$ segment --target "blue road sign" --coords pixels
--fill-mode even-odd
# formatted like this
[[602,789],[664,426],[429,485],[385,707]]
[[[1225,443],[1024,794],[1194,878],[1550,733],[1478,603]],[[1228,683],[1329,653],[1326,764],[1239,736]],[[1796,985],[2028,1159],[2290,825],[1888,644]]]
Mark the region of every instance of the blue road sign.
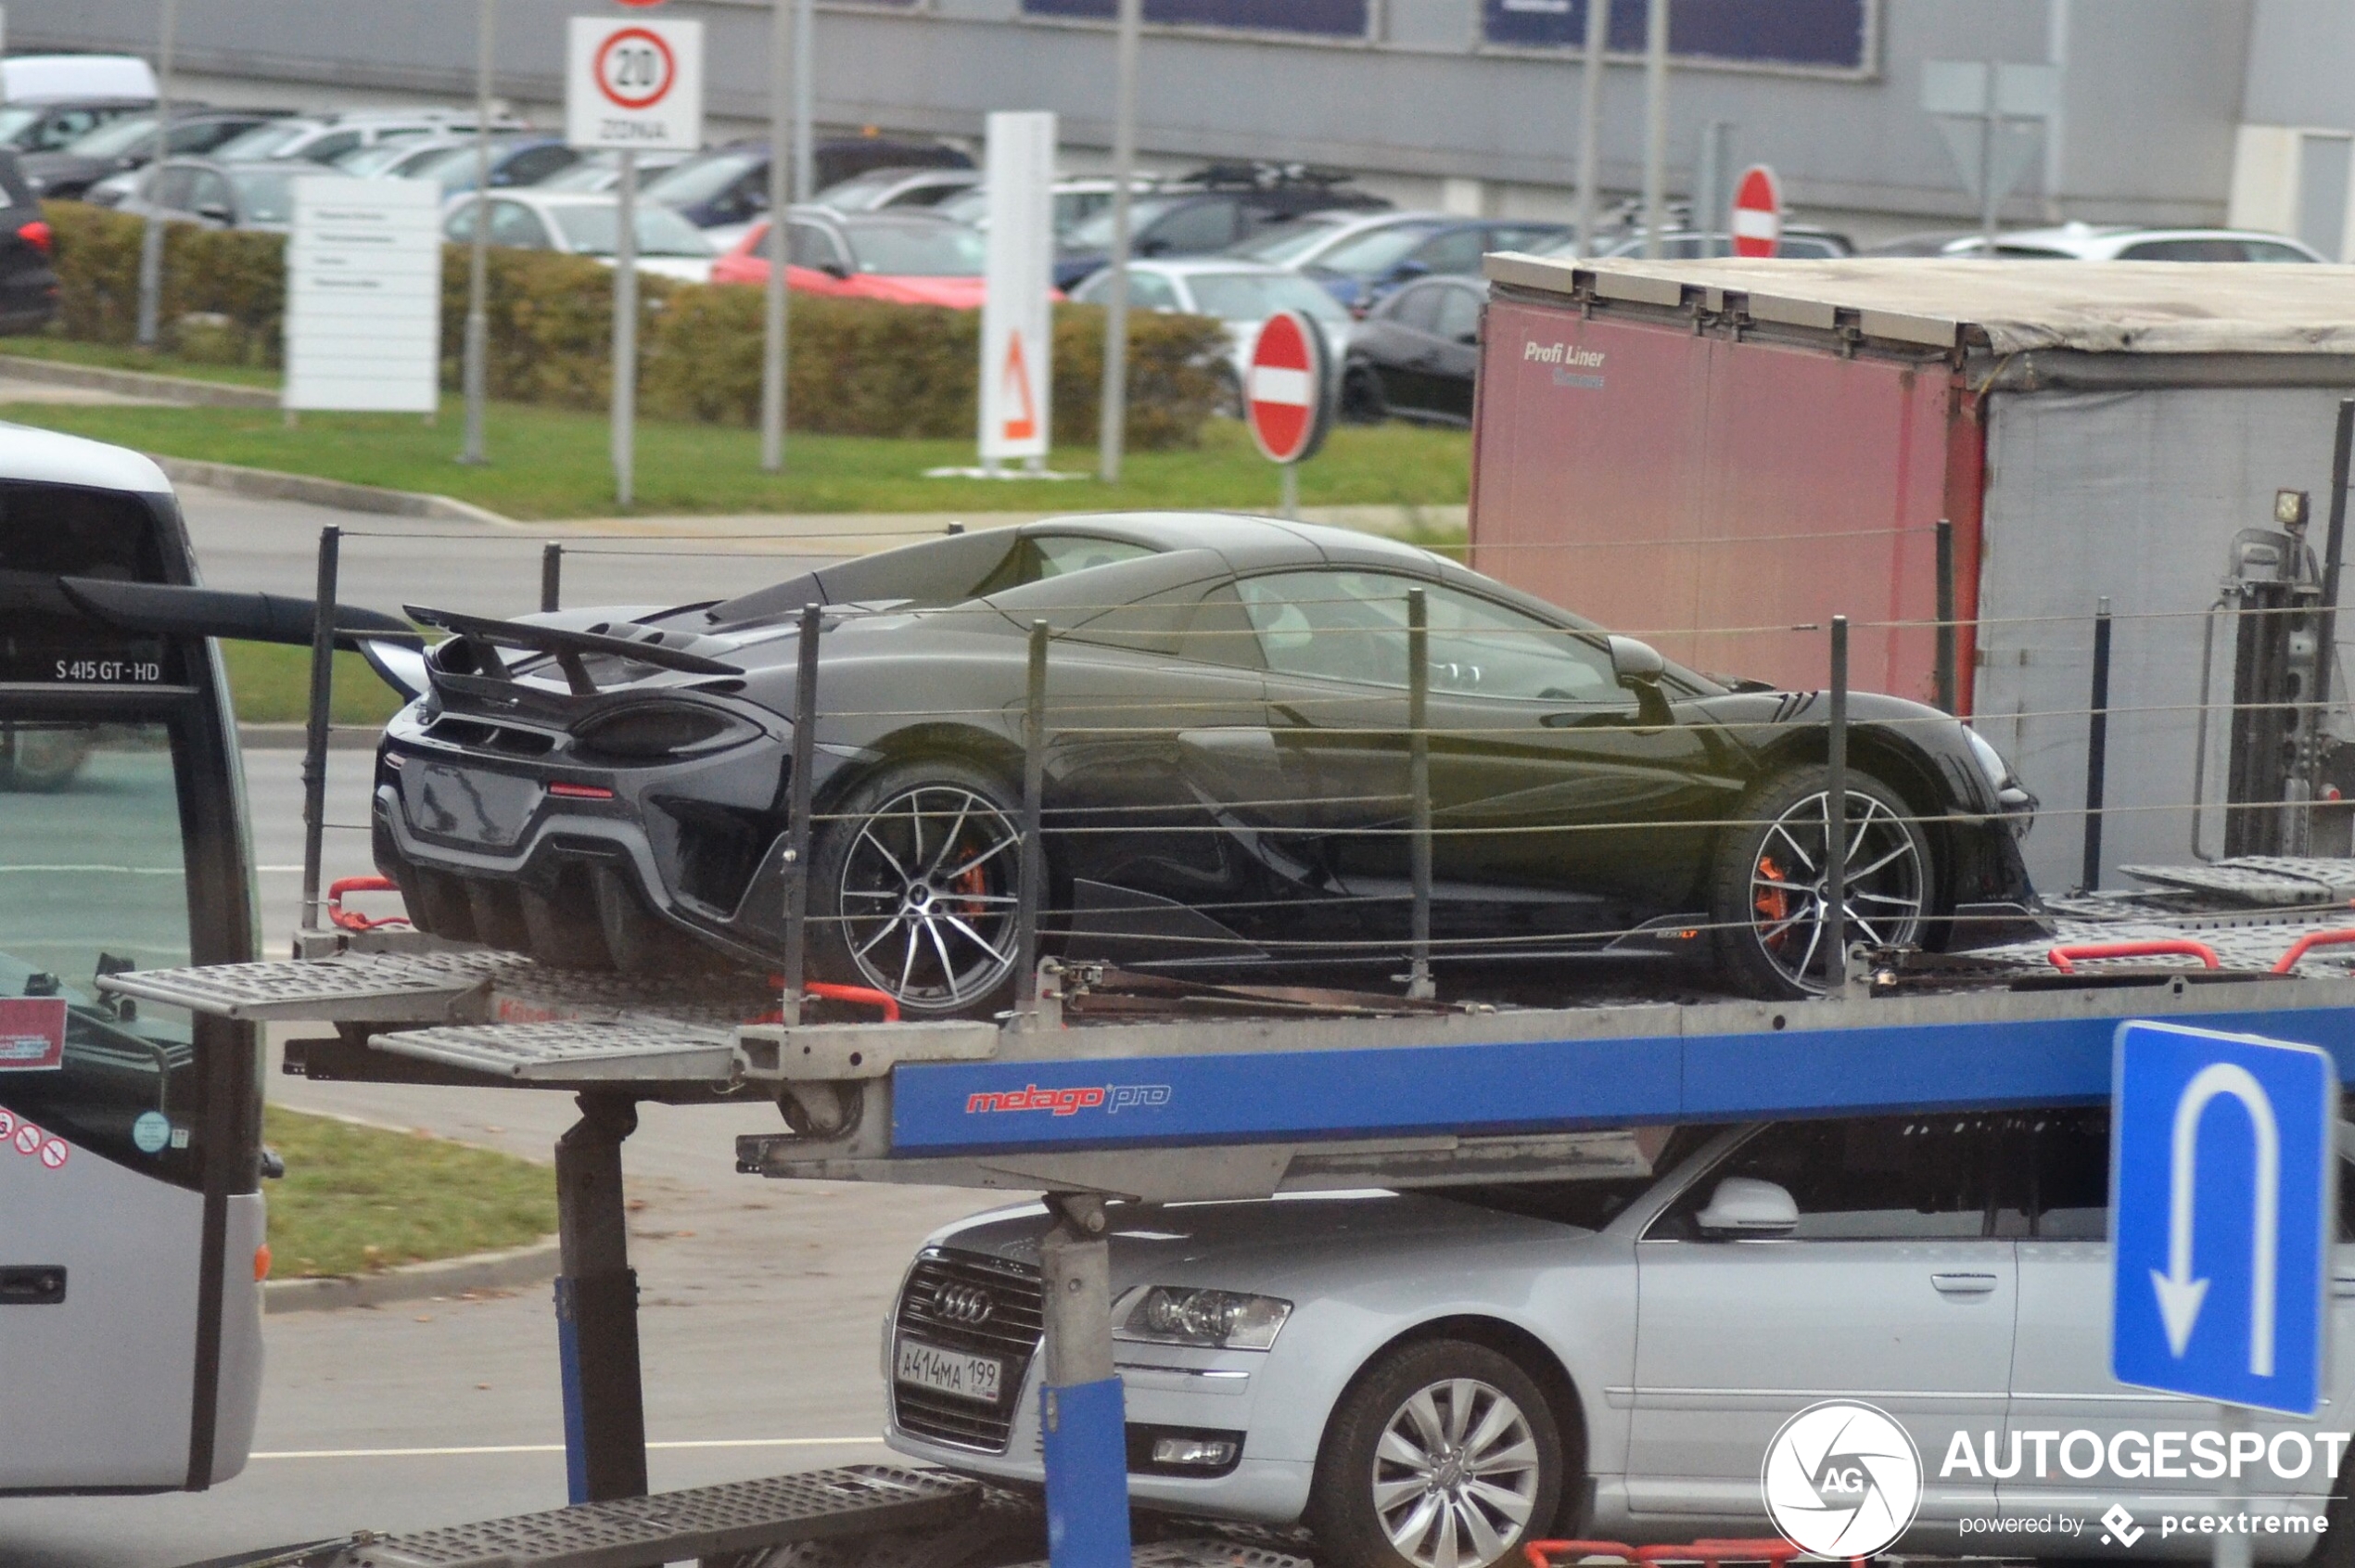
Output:
[[2118,1027],[2114,1061],[2112,1187],[2114,1208],[2112,1371],[2121,1383],[2237,1405],[2310,1415],[2318,1409],[2325,1335],[2337,1081],[2330,1056],[2316,1048],[2156,1023],[2128,1022]]

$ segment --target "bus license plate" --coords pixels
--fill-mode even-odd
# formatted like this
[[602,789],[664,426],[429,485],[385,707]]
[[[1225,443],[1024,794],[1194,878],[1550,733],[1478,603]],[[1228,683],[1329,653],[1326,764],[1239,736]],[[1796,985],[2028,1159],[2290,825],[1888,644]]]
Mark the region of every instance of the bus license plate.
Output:
[[905,1338],[898,1345],[896,1373],[898,1382],[961,1398],[993,1404],[999,1400],[1003,1367],[997,1359],[946,1350]]

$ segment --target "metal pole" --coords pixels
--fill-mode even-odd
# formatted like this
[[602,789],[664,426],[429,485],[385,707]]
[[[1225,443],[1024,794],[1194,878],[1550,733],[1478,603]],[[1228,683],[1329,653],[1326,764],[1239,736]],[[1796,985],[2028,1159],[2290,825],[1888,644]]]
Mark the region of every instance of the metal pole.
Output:
[[1039,1402],[1050,1568],[1109,1568],[1131,1562],[1123,1386],[1113,1359],[1107,1213],[1101,1197],[1090,1194],[1050,1193],[1045,1202],[1056,1222],[1041,1242],[1044,1373]]
[[1135,168],[1142,0],[1119,0],[1116,38],[1114,153],[1113,235],[1104,329],[1102,384],[1101,388],[1099,478],[1106,484],[1118,483],[1121,478],[1125,442],[1127,331],[1129,298],[1128,266],[1132,238],[1131,195]]
[[1591,257],[1598,253],[1595,231],[1598,210],[1599,150],[1610,0],[1588,0],[1584,55],[1582,66],[1581,136],[1578,156],[1577,256]]
[[786,373],[788,238],[786,218],[790,186],[786,150],[800,144],[788,134],[793,114],[793,18],[789,0],[776,0],[771,27],[770,152],[768,181],[769,229],[766,245],[769,266],[764,305],[764,344],[761,416],[761,467],[769,473],[783,472],[785,459],[787,400]]
[[637,1279],[628,1260],[628,1231],[620,1146],[637,1127],[636,1104],[624,1095],[583,1093],[577,1101],[583,1116],[554,1145],[562,1275],[554,1281],[569,1500],[576,1504],[645,1496],[648,1486],[637,1317]]
[[1980,170],[1981,196],[1981,229],[1985,258],[1995,259],[1996,251],[2000,198],[1995,177],[1996,145],[1999,132],[1997,79],[2001,65],[1992,60],[1987,63],[1982,106]]
[[1299,514],[1298,463],[1286,463],[1279,465],[1280,472],[1280,514],[1287,520],[1297,520]]
[[2099,599],[2095,617],[2085,794],[2086,813],[2081,878],[2082,890],[2089,892],[2098,889],[2101,873],[2103,812],[2106,777],[2107,708],[2112,638],[2111,600],[2106,596]]
[[811,818],[821,612],[819,605],[805,605],[799,624],[788,806],[788,843],[784,853],[785,940],[782,1019],[788,1027],[799,1025],[806,976],[809,861],[812,849]]
[[541,578],[540,608],[541,613],[554,613],[561,607],[561,584],[563,544],[551,541],[543,545]]
[[[2220,1530],[2215,1536],[2211,1554],[2212,1568],[2249,1568],[2253,1561],[2253,1539],[2249,1535]],[[2227,1515],[2247,1510],[2245,1484],[2238,1480],[2236,1465],[2228,1464],[2221,1471],[2216,1483],[2216,1494],[2221,1505],[2217,1512]],[[2238,1434],[2249,1431],[2252,1425],[2249,1409],[2233,1404],[2220,1404],[2218,1427],[2229,1456]]]
[[1721,235],[1730,252],[1730,149],[1732,122],[1712,119],[1702,127],[1689,228],[1700,236],[1700,254],[1712,258],[1720,255]]
[[1017,943],[1016,1013],[1035,1023],[1037,1006],[1038,922],[1044,886],[1043,802],[1049,623],[1034,619],[1029,631],[1024,735],[1025,745],[1021,840],[1017,898]]
[[634,501],[634,402],[637,347],[638,281],[636,274],[636,162],[634,150],[625,149],[618,153],[619,173],[615,261],[611,409],[611,452],[618,506],[629,508]]
[[1410,966],[1407,991],[1409,999],[1425,1000],[1436,995],[1430,966],[1432,927],[1432,835],[1428,722],[1428,697],[1430,669],[1427,594],[1422,588],[1407,589],[1407,615],[1409,784],[1411,805],[1410,878],[1412,895]]
[[341,529],[331,525],[321,529],[317,563],[306,743],[302,773],[304,840],[300,928],[306,932],[321,929],[325,924],[321,896],[325,781],[331,721],[333,663]]
[[2325,539],[2317,632],[2317,654],[2310,718],[2299,729],[2305,745],[2310,801],[2321,796],[2320,771],[2336,657],[2336,628],[2351,468],[2355,466],[2355,398],[2343,399],[2337,410],[2332,472],[2332,486]]
[[[165,233],[164,221],[152,210],[146,215],[142,233],[135,336],[138,348],[152,351],[159,347]],[[172,112],[172,90],[179,5],[177,0],[162,0],[158,70],[157,126],[151,172],[158,177],[169,154],[169,130]]]
[[1662,239],[1667,228],[1664,160],[1666,156],[1669,20],[1669,0],[1648,0],[1646,73],[1646,129],[1643,178],[1643,198],[1646,236],[1643,252],[1647,259],[1659,259],[1663,253]]
[[465,407],[461,463],[478,465],[486,461],[484,425],[487,401],[488,354],[487,290],[490,109],[495,50],[495,0],[477,0],[477,125],[475,220],[469,244],[468,307],[464,328],[462,386]]
[[1935,646],[1937,707],[1950,714],[1957,713],[1957,689],[1958,628],[1955,624],[1955,587],[1953,529],[1951,519],[1940,518],[1936,525],[1936,565],[1935,614],[1937,621]]
[[2047,62],[2060,70],[2061,87],[2044,121],[2044,165],[2043,176],[2043,215],[2047,223],[2059,223],[2065,216],[2061,203],[2064,169],[2067,76],[2069,57],[2073,0],[2047,0]]
[[[816,173],[814,131],[814,0],[796,0],[793,44],[793,86],[794,99],[792,148],[795,202],[809,202],[816,194]],[[772,148],[772,159],[779,154]]]
[[1849,654],[1849,623],[1846,616],[1834,616],[1830,624],[1830,675],[1827,781],[1825,796],[1825,872],[1822,937],[1827,952],[1827,993],[1837,997],[1845,991],[1847,972],[1846,915]]

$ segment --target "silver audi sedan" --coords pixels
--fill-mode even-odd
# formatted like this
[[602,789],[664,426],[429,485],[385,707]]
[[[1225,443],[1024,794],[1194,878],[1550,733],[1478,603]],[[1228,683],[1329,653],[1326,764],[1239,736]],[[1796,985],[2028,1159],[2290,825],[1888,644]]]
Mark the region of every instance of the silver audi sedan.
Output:
[[[2217,1537],[2198,1517],[2238,1511],[2260,1561],[2301,1561],[2348,1511],[2338,1471],[2355,1385],[2355,1357],[2341,1357],[2319,1419],[2256,1418],[2267,1451],[2222,1498],[2202,1447],[2225,1428],[2219,1407],[2126,1387],[2109,1378],[2107,1109],[1890,1116],[1677,1130],[1648,1178],[1112,1208],[1114,1355],[1125,1387],[1131,1498],[1149,1509],[1311,1527],[1327,1568],[1485,1568],[1530,1539],[1569,1536],[1644,1543],[1773,1534],[1760,1484],[1765,1450],[1784,1421],[1819,1399],[1860,1399],[1895,1417],[1920,1455],[1918,1513],[1895,1551],[2008,1556],[2206,1558]],[[912,1263],[884,1331],[891,1446],[904,1455],[986,1477],[1038,1483],[1039,1206],[970,1218],[932,1237]],[[2355,1335],[2355,1246],[2339,1246],[2335,1332]],[[2353,1520],[2322,1549],[2335,1561],[2355,1545]]]

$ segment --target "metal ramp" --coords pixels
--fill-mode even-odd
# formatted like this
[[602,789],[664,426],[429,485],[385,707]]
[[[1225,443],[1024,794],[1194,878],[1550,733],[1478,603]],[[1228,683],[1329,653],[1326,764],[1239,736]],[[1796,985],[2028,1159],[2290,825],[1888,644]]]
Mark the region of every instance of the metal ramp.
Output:
[[978,1508],[983,1488],[974,1481],[942,1472],[889,1466],[855,1466],[613,1500],[417,1533],[353,1540],[294,1561],[303,1568],[659,1568],[663,1564],[876,1532],[947,1528],[970,1517]]

